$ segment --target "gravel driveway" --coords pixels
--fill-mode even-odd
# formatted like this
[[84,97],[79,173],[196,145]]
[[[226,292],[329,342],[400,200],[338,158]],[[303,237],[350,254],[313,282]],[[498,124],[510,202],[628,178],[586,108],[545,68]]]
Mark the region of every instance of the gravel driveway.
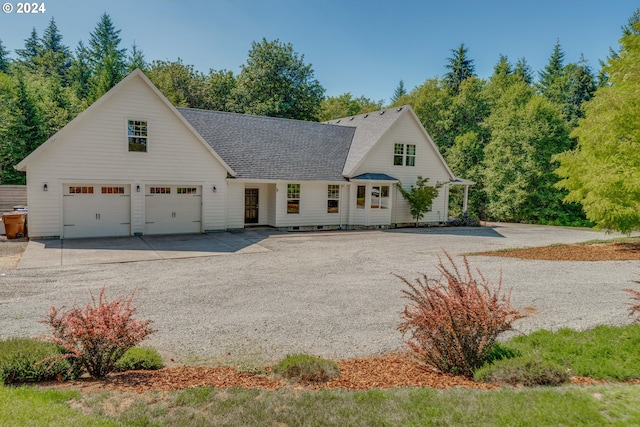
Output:
[[[271,361],[292,352],[307,352],[325,357],[340,358],[392,351],[402,347],[402,338],[396,329],[404,302],[400,292],[404,285],[392,273],[414,279],[420,271],[434,276],[438,256],[445,250],[454,256],[477,251],[576,242],[614,236],[589,230],[526,225],[496,224],[490,227],[411,229],[384,231],[274,234],[264,231],[258,244],[267,250],[262,252],[195,258],[0,271],[0,339],[16,336],[37,336],[48,332],[38,321],[52,306],[70,306],[74,300],[83,305],[90,300],[89,291],[97,295],[103,286],[107,286],[107,296],[123,295],[137,289],[134,301],[140,308],[139,317],[151,318],[157,331],[144,343],[156,347],[166,358],[186,362],[214,359],[229,361]],[[495,282],[502,271],[504,289],[512,288],[512,304],[531,314],[516,323],[517,330],[524,333],[541,328],[588,328],[600,324],[623,324],[628,322],[626,302],[629,296],[621,290],[632,286],[640,271],[640,261],[593,262],[560,262],[472,256],[469,261]]]

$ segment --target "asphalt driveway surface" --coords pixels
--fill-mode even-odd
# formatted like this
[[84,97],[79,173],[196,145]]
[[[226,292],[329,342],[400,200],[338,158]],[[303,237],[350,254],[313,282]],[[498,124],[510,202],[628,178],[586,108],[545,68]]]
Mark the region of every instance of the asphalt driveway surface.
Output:
[[[487,227],[410,229],[383,231],[285,233],[262,230],[212,235],[218,241],[206,246],[207,236],[178,236],[158,238],[157,243],[140,243],[139,239],[70,241],[30,242],[21,269],[0,271],[0,339],[17,336],[41,336],[48,330],[38,322],[52,306],[84,305],[105,286],[109,297],[137,291],[134,301],[139,307],[138,316],[152,319],[157,332],[143,343],[157,348],[169,360],[192,362],[214,359],[236,362],[271,361],[292,352],[306,352],[326,357],[340,358],[392,351],[402,347],[402,337],[396,330],[405,301],[400,293],[404,285],[393,273],[412,279],[422,272],[435,277],[438,258],[445,250],[460,261],[462,254],[478,251],[584,241],[615,236],[584,229],[506,224],[495,224]],[[523,260],[509,258],[470,256],[469,261],[496,283],[502,271],[504,289],[512,289],[512,304],[530,315],[515,324],[519,334],[542,328],[588,328],[600,324],[628,324],[625,288],[633,287],[640,271],[640,261],[574,262]],[[48,247],[57,251],[62,260],[47,266],[36,262]],[[219,240],[228,245],[222,251]]]

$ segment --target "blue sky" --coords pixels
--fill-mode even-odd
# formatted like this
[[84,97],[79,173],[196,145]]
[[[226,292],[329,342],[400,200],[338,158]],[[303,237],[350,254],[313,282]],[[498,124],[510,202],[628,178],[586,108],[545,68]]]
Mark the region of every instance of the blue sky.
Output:
[[293,46],[314,69],[315,75],[330,97],[347,92],[377,100],[388,100],[401,78],[408,90],[421,84],[425,79],[444,75],[446,60],[454,49],[464,42],[481,78],[490,76],[500,54],[507,55],[512,62],[524,56],[535,73],[546,65],[556,40],[560,41],[567,62],[578,61],[582,53],[594,70],[599,68],[599,60],[606,58],[610,47],[616,48],[622,26],[640,5],[640,0],[437,0],[216,0],[204,1],[182,0],[45,0],[45,14],[16,14],[17,2],[12,0],[13,13],[0,13],[0,39],[9,51],[22,48],[33,27],[41,34],[53,16],[65,42],[74,50],[80,39],[86,43],[101,14],[106,11],[121,31],[122,47],[130,48],[134,42],[142,49],[147,60],[175,60],[179,58],[201,71],[225,69],[238,73],[254,41],[278,39]]

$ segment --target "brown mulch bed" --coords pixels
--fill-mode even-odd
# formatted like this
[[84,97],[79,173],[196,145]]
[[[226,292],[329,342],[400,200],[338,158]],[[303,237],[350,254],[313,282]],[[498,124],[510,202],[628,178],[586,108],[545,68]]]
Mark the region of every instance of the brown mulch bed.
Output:
[[41,384],[45,387],[62,388],[72,388],[88,392],[110,390],[143,393],[150,390],[167,391],[198,387],[263,389],[272,390],[283,388],[305,389],[309,390],[336,389],[362,390],[374,388],[415,387],[445,388],[456,387],[474,388],[487,390],[499,388],[494,385],[475,382],[464,377],[440,373],[425,369],[409,356],[404,354],[389,354],[380,356],[342,360],[337,362],[340,369],[340,377],[325,383],[307,384],[290,384],[286,380],[276,379],[266,368],[266,373],[258,374],[242,372],[233,367],[202,367],[192,366],[172,367],[154,371],[131,371],[110,374],[105,380],[82,379],[75,381]]
[[508,250],[504,251],[495,251],[476,253],[473,255],[507,257],[542,260],[563,261],[611,261],[634,260],[640,260],[640,242],[636,241],[630,242],[617,242],[603,243],[562,245]]

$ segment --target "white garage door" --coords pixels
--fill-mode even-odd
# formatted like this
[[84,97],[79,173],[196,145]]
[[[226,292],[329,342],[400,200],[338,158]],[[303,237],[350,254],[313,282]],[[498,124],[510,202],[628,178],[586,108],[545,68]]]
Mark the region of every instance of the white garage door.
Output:
[[64,184],[63,203],[63,238],[130,236],[130,186],[118,184]]
[[146,185],[145,190],[145,234],[164,234],[201,233],[202,187],[200,186],[167,185]]

